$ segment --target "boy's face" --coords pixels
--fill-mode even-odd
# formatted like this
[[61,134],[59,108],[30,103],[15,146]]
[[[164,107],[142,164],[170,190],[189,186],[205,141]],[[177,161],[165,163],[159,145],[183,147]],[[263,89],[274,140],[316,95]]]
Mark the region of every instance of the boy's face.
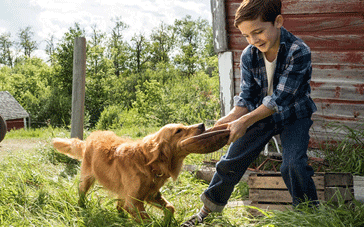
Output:
[[274,23],[270,22],[263,22],[260,17],[255,20],[249,21],[244,21],[239,24],[238,27],[244,37],[247,39],[248,43],[253,45],[266,55],[267,59],[272,58],[273,61],[279,49],[280,37],[280,29],[283,24],[283,18],[280,14],[276,19]]

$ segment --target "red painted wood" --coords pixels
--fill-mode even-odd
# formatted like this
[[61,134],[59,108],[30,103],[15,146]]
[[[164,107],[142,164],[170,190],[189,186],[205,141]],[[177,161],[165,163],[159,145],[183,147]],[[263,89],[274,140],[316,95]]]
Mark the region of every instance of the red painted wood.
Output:
[[7,130],[9,131],[15,129],[19,129],[24,128],[24,120],[22,119],[15,119],[13,120],[7,120],[6,122],[7,126]]
[[[345,13],[360,12],[364,12],[364,2],[360,0],[282,0],[282,14],[311,14],[334,13]],[[240,5],[241,1],[226,1],[226,8],[229,16],[233,16]]]

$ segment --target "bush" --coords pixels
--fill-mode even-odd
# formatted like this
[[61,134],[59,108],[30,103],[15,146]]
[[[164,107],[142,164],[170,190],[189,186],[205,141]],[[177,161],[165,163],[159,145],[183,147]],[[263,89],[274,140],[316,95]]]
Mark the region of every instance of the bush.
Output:
[[97,129],[103,130],[119,128],[122,126],[121,119],[119,115],[120,111],[121,113],[121,109],[120,107],[115,105],[111,105],[104,109],[104,110],[101,114],[100,118],[96,126]]

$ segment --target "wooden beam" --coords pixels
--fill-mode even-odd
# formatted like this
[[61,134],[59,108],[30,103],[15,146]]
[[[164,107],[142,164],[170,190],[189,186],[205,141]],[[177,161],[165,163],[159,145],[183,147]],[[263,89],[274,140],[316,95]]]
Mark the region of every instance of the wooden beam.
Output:
[[71,138],[76,138],[83,139],[83,128],[84,114],[85,92],[85,86],[86,64],[86,39],[83,37],[76,37],[74,43],[73,76],[72,104],[72,108],[71,131]]
[[228,43],[227,39],[226,22],[225,4],[224,0],[211,0],[211,6],[213,26],[213,30],[214,48],[215,52],[218,53],[224,52],[228,50]]

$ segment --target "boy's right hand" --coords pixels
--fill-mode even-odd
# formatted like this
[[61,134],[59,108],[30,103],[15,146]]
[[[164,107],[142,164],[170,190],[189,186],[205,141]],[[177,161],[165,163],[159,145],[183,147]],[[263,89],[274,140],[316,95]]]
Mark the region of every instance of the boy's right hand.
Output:
[[229,114],[219,119],[214,125],[215,126],[221,125],[224,124],[229,123],[238,119],[249,112],[247,108],[243,107],[235,106],[229,113]]

